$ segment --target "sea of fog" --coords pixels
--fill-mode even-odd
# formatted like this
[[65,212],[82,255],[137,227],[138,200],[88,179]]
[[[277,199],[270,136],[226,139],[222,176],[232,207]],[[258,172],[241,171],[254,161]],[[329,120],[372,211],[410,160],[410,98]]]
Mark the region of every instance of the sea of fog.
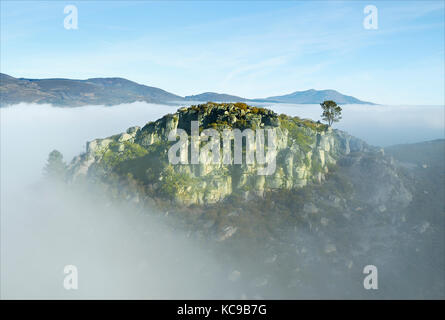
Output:
[[[0,109],[1,241],[1,294],[3,298],[193,298],[228,297],[220,292],[211,291],[216,287],[222,287],[226,279],[225,270],[205,283],[200,281],[201,267],[207,265],[210,270],[219,270],[214,261],[195,243],[189,242],[180,235],[164,231],[163,227],[151,221],[142,221],[138,218],[129,218],[126,210],[106,209],[106,204],[89,204],[77,196],[51,190],[34,190],[32,186],[40,179],[49,152],[56,149],[62,152],[67,161],[85,150],[86,141],[123,132],[129,127],[155,120],[167,113],[175,112],[181,105],[172,106],[141,103],[134,103],[110,107],[92,106],[73,108],[59,108],[48,105],[22,104]],[[343,109],[343,119],[334,126],[375,145],[384,146],[395,144],[420,142],[444,137],[444,106],[390,106],[346,105]],[[319,120],[321,112],[318,105],[275,104],[269,107],[279,113]],[[63,265],[76,264],[80,269],[82,290],[75,293],[62,290]],[[135,228],[142,228],[142,232],[134,232]]]
[[[176,111],[180,105],[174,106],[138,103],[110,107],[94,106],[71,108],[59,108],[46,105],[32,105],[22,104],[0,109],[1,129],[1,179],[2,189],[12,189],[23,182],[37,179],[40,175],[48,154],[51,150],[56,149],[62,152],[68,161],[85,150],[85,141],[108,136],[125,131],[128,127],[137,125],[142,126],[165,115]],[[445,121],[444,106],[394,106],[372,105],[344,105],[342,120],[334,126],[366,141],[370,144],[384,147],[395,144],[411,143],[444,138],[444,125]],[[279,113],[319,120],[321,112],[320,105],[264,104]]]
[[[339,122],[334,124],[334,128],[340,129],[346,131],[352,135],[362,139],[373,145],[385,147],[390,145],[420,142],[424,141],[437,139],[445,137],[445,133],[444,129],[445,123],[445,110],[444,106],[395,106],[373,105],[344,105],[342,108],[342,118]],[[271,107],[277,112],[317,120],[321,120],[321,113],[319,105],[308,105],[276,104]]]

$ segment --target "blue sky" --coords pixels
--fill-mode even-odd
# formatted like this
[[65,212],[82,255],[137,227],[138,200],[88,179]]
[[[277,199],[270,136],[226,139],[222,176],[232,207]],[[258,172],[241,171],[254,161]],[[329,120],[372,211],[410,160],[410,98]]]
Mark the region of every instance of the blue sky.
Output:
[[[444,105],[444,1],[433,1],[328,1],[246,1],[240,2],[218,1],[159,1],[155,2],[83,1],[1,1],[1,72],[18,77],[39,78],[60,77],[84,79],[94,77],[122,77],[148,85],[155,86],[180,95],[189,95],[209,91],[222,92],[253,98],[285,94],[299,90],[314,89],[334,89],[361,99],[384,104]],[[363,27],[364,6],[374,4],[378,10],[378,30],[368,30]],[[63,26],[65,5],[74,4],[78,9],[78,30],[66,30]]]

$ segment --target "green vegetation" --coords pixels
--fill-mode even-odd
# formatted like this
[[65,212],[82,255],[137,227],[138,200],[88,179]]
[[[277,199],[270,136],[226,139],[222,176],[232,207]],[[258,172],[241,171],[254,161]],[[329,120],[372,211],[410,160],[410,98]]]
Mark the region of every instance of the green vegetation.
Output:
[[143,184],[157,183],[161,173],[168,164],[167,153],[170,144],[166,143],[156,142],[146,148],[147,153],[143,156],[127,160],[120,163],[113,169],[123,175],[130,174]]
[[170,198],[174,198],[175,195],[182,194],[185,190],[188,187],[192,184],[193,180],[190,176],[184,173],[178,173],[174,171],[172,165],[168,165],[164,170],[161,175],[162,183],[159,191],[161,196],[164,196]]
[[[318,154],[312,154],[319,133],[324,133],[328,126],[319,122],[285,115],[279,115],[268,109],[252,107],[244,103],[214,103],[208,103],[179,109],[177,113],[167,115],[157,121],[148,123],[138,131],[132,131],[135,140],[121,141],[122,135],[116,135],[93,144],[92,151],[97,161],[87,173],[107,185],[119,186],[128,185],[134,190],[140,190],[142,197],[147,196],[167,202],[173,200],[196,203],[212,203],[237,192],[254,190],[265,191],[275,188],[299,188],[302,184],[311,182],[311,177],[320,179],[319,172],[324,176],[326,169],[320,162]],[[198,167],[194,165],[172,166],[168,160],[168,149],[177,142],[167,141],[167,130],[176,127],[190,131],[190,121],[200,121],[199,129],[213,128],[220,131],[226,128],[245,130],[259,128],[278,128],[280,143],[276,161],[277,166],[274,177],[266,177],[266,181],[249,178],[257,171],[255,167],[230,164],[220,167],[209,164]],[[246,160],[246,143],[242,144],[242,158]],[[298,177],[290,174],[294,167],[298,172]],[[287,148],[284,139],[283,131],[287,133]],[[233,156],[235,144],[231,143],[230,148]],[[189,142],[188,150],[189,158],[192,146]],[[264,149],[267,153],[269,145]],[[240,180],[247,178],[247,182]],[[207,143],[201,140],[202,145]]]
[[297,116],[293,117],[289,116],[285,114],[281,114],[280,113],[279,118],[281,122],[286,121],[290,121],[294,123],[296,125],[300,127],[304,127],[308,128],[317,132],[322,132],[326,130],[327,126],[327,125],[323,124],[318,121],[316,122],[309,119],[302,119]]
[[245,119],[238,119],[234,125],[233,126],[234,128],[243,130],[244,129],[250,128],[248,121]]
[[108,169],[112,169],[114,168],[124,161],[142,157],[147,154],[147,150],[142,147],[138,144],[127,141],[122,143],[116,142],[110,142],[108,150],[104,154],[102,160],[103,165]]
[[240,109],[247,111],[250,107],[245,103],[237,102],[239,103],[235,103],[234,106]]
[[304,126],[307,126],[297,117],[289,117],[285,115],[280,115],[281,127],[288,130],[288,144],[290,145],[294,142],[296,142],[304,152],[308,152],[312,148],[309,146],[313,143],[313,139],[310,136],[306,134]]
[[322,115],[321,115],[323,120],[328,122],[329,127],[330,126],[334,123],[332,122],[337,122],[342,118],[341,115],[341,111],[342,111],[341,107],[337,105],[334,101],[330,100],[327,100],[320,104],[323,111]]
[[237,102],[239,103],[232,104],[237,108],[243,110],[247,112],[250,112],[254,114],[267,114],[267,110],[265,108],[257,107],[250,106],[245,103]]
[[54,150],[49,154],[48,158],[47,163],[44,169],[44,176],[49,179],[54,180],[62,180],[65,178],[67,171],[67,166],[66,164],[63,160],[63,155],[58,150]]
[[230,126],[227,121],[217,120],[217,121],[210,124],[211,127],[216,130],[226,128],[230,128]]
[[322,165],[321,165],[320,161],[314,158],[313,157],[311,168],[311,173],[314,175],[321,172],[324,172],[323,169]]

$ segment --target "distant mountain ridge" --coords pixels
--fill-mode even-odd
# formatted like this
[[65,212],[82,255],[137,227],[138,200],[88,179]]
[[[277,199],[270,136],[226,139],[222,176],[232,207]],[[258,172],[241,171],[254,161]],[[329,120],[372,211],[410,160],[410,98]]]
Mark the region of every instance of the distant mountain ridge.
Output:
[[262,102],[283,103],[306,104],[316,104],[321,103],[326,100],[333,100],[339,104],[373,104],[375,103],[360,100],[352,96],[344,95],[335,90],[319,90],[311,89],[304,91],[297,91],[287,95],[275,96],[265,98],[249,99],[227,94],[223,94],[211,92],[207,92],[200,94],[185,97],[185,100],[192,101],[199,101],[206,102],[210,101],[225,102]]
[[16,78],[0,72],[0,106],[16,104],[23,102],[28,103],[46,103],[61,106],[74,107],[88,105],[114,105],[139,101],[151,103],[168,103],[188,101],[200,101],[205,102],[209,101],[222,102],[261,102],[307,104],[317,104],[327,100],[333,100],[340,104],[374,104],[370,102],[363,101],[351,96],[344,95],[334,90],[315,90],[297,91],[286,95],[255,99],[249,99],[237,96],[212,92],[208,92],[183,97],[158,88],[144,85],[122,78],[93,78],[82,80],[58,78],[38,79]]
[[227,94],[222,94],[211,92],[206,92],[204,93],[195,95],[187,96],[186,95],[185,100],[192,101],[203,101],[207,102],[208,101],[229,102],[238,102],[249,101],[249,99]]
[[0,105],[16,104],[21,102],[34,103],[48,103],[59,106],[107,105],[114,105],[139,101],[143,101],[153,103],[158,103],[176,100],[182,100],[183,98],[158,88],[142,85],[132,81],[122,78],[93,78],[85,80],[76,80],[59,78],[47,79],[35,79],[15,78],[4,74],[0,74]]
[[326,100],[332,100],[339,104],[373,104],[375,103],[360,100],[352,96],[342,94],[335,90],[319,90],[312,89],[308,90],[302,91],[297,91],[290,94],[278,96],[274,96],[264,99],[265,101],[269,101],[287,103],[306,104],[321,103]]

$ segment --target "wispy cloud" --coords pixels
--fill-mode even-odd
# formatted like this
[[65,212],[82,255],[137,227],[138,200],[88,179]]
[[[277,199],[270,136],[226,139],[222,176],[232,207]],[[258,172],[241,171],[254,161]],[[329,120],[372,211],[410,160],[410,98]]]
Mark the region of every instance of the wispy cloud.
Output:
[[[251,1],[248,9],[241,10],[242,4],[216,3],[197,6],[202,19],[171,18],[171,11],[159,13],[160,17],[156,17],[155,7],[150,10],[151,17],[157,18],[157,22],[147,21],[148,26],[140,21],[107,19],[103,20],[87,20],[93,13],[83,18],[83,25],[91,28],[80,28],[78,33],[57,33],[53,42],[48,41],[49,35],[37,32],[31,42],[16,38],[5,43],[2,36],[1,61],[2,71],[19,76],[39,77],[58,76],[84,78],[99,76],[121,76],[146,84],[161,87],[181,95],[202,91],[227,91],[233,94],[253,97],[278,94],[310,87],[339,89],[337,79],[342,78],[342,86],[352,95],[363,97],[369,94],[369,87],[375,87],[373,100],[391,101],[392,97],[387,95],[387,88],[393,86],[400,90],[408,80],[392,75],[398,82],[389,84],[378,77],[378,69],[411,68],[411,62],[443,49],[443,19],[437,13],[443,9],[443,4],[436,2],[378,2],[380,29],[372,31],[364,30],[362,24],[364,15],[362,4],[355,2],[320,2],[316,5],[310,2],[284,2],[274,6],[268,3]],[[11,25],[8,18],[2,24],[2,35],[7,31],[9,37],[24,31],[15,23]],[[364,74],[368,74],[365,86],[359,87],[352,79],[360,78]],[[128,6],[138,14],[139,4]],[[437,75],[433,72],[430,79],[436,79]],[[43,40],[42,44],[37,43],[40,36]],[[435,19],[425,19],[435,14]],[[181,8],[190,8],[183,3]],[[432,82],[431,87],[438,87]]]

